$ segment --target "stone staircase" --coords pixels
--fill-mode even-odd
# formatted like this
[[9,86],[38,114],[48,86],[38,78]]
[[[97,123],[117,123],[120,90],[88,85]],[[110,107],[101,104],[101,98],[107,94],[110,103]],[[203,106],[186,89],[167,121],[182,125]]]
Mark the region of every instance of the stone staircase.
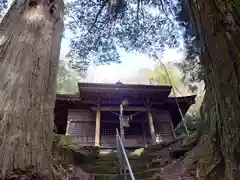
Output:
[[[138,149],[133,152],[128,152],[128,157],[136,180],[194,180],[194,175],[184,172],[183,165],[183,159],[187,152],[191,150],[193,145],[183,144],[179,141],[175,141],[167,144],[161,144],[146,148]],[[98,180],[122,180],[124,179],[123,175],[120,175],[118,161],[116,153],[102,154],[92,153],[88,153],[84,155],[79,155],[79,151],[74,155],[70,155],[73,157],[69,157],[71,164],[75,164],[75,166],[79,167],[91,177],[91,179]],[[191,141],[190,144],[194,144]],[[130,176],[127,178],[130,180]]]
[[[180,152],[180,155],[176,155],[176,152],[173,153],[173,144],[158,145],[143,149],[139,149],[132,153],[128,153],[128,157],[136,180],[151,180],[149,179],[158,180],[193,180],[193,176],[183,173],[182,164],[182,160],[184,155],[186,151]],[[92,176],[96,180],[121,180],[125,178],[121,175],[119,175],[119,167],[117,157],[115,153],[104,155],[99,155],[96,159],[96,161],[90,164],[81,164],[81,168],[86,172]],[[130,177],[127,178],[130,179]]]

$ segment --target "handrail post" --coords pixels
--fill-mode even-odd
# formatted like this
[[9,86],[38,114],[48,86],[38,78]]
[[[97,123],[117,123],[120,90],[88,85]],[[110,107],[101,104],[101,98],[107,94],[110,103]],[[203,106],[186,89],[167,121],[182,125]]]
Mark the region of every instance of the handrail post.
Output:
[[120,173],[121,175],[123,171],[122,166],[123,168],[122,156],[120,150],[120,149],[119,145],[120,147],[118,139],[119,134],[116,134],[116,138],[117,152],[117,156],[119,160],[120,169]]
[[123,142],[124,145],[125,141],[125,135],[123,123],[123,106],[121,103],[120,108],[120,114],[119,118],[120,122],[120,136]]
[[120,162],[121,170],[121,172],[123,168],[124,170],[124,179],[127,180],[127,176],[126,167],[128,168],[131,179],[131,180],[135,180],[135,178],[130,164],[124,147],[122,140],[119,134],[118,129],[116,129],[116,135],[117,151],[118,155],[119,153],[118,157]]

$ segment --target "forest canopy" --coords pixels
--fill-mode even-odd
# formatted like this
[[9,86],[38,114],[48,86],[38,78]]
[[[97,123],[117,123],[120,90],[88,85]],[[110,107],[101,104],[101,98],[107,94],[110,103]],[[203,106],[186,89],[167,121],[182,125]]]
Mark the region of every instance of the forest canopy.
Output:
[[85,1],[73,0],[72,2],[68,3],[67,8],[66,22],[67,22],[66,28],[71,31],[72,35],[70,46],[71,49],[69,54],[74,60],[74,67],[80,70],[84,70],[88,68],[89,64],[92,63],[99,65],[104,64],[108,64],[112,62],[120,62],[118,48],[124,48],[125,51],[142,53],[150,55],[159,55],[168,47],[174,48],[179,46],[180,27],[174,19],[175,13],[181,9],[176,2],[168,0],[159,1],[155,0],[128,0],[130,1],[122,0],[95,0]]
[[[200,70],[196,71],[196,66],[199,66],[199,62],[196,57],[197,56],[196,41],[194,28],[189,24],[189,13],[183,1],[158,0],[132,0],[128,1],[124,0],[92,0],[88,1],[70,0],[65,0],[65,34],[69,37],[70,43],[70,50],[68,54],[72,59],[71,66],[80,71],[86,71],[91,64],[100,65],[113,63],[120,63],[119,48],[121,48],[128,52],[142,53],[150,56],[155,55],[160,56],[166,48],[179,48],[180,42],[183,37],[186,54],[186,60],[179,64],[185,75],[184,79],[190,81],[198,79]],[[14,0],[3,0],[0,4],[0,12],[4,12],[4,10]]]

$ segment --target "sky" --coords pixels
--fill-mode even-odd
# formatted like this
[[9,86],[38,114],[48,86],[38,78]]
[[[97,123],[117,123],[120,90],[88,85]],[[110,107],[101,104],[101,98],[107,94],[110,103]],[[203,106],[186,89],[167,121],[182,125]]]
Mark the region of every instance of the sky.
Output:
[[[107,82],[111,83],[115,83],[120,80],[124,78],[134,76],[138,71],[139,70],[143,68],[148,68],[153,69],[157,63],[157,62],[145,55],[139,54],[129,53],[125,52],[122,48],[119,51],[121,63],[122,64],[118,64],[114,63],[110,65],[98,66],[90,67],[86,80],[86,81],[91,82],[103,82],[107,80]],[[174,49],[166,49],[166,50],[161,60],[165,65],[169,62],[174,62],[182,60],[184,56],[184,53]],[[64,57],[69,50],[69,41],[67,38],[62,40],[61,51],[61,57],[64,58]]]

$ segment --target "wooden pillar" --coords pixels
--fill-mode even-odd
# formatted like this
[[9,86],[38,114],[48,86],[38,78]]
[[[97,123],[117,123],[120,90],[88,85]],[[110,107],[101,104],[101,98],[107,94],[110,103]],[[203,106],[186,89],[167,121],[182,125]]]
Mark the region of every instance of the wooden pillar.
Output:
[[125,144],[125,133],[122,119],[120,119],[120,136],[123,143],[124,146]]
[[96,121],[95,136],[95,145],[96,147],[100,147],[100,109],[98,106],[96,113]]
[[156,137],[155,130],[153,122],[152,114],[150,108],[148,111],[148,118],[149,122],[150,130],[152,141],[153,144],[156,144]]
[[144,143],[144,147],[147,147],[147,139],[144,126],[144,122],[142,122],[142,126],[143,136]]

